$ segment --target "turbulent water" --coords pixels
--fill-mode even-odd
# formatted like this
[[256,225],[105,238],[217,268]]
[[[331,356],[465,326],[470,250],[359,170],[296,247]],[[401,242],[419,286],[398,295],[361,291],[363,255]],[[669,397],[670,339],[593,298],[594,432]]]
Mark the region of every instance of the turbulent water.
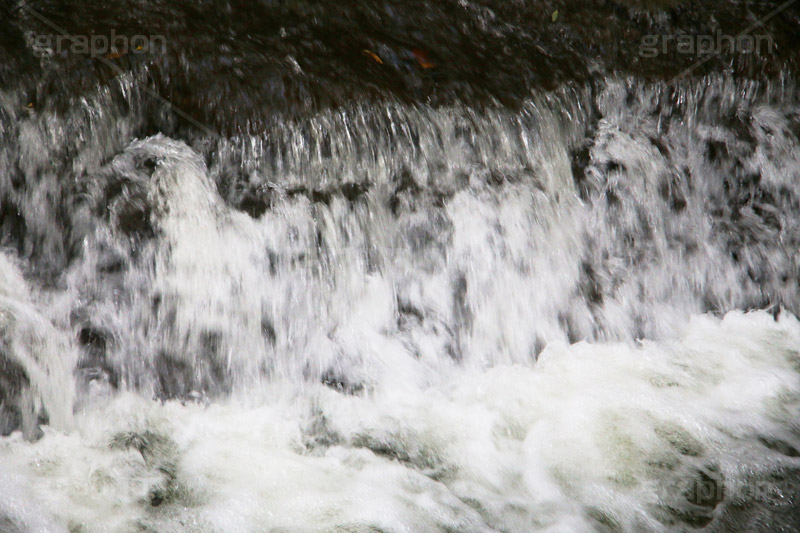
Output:
[[0,88],[0,455],[0,531],[265,531],[298,532],[786,530],[800,529],[800,290],[800,102],[792,73],[756,81],[721,73],[665,82],[613,75],[531,91],[516,105],[371,98],[257,121],[258,127],[219,135],[144,124],[153,103],[133,69],[59,107],[24,103],[24,88]]

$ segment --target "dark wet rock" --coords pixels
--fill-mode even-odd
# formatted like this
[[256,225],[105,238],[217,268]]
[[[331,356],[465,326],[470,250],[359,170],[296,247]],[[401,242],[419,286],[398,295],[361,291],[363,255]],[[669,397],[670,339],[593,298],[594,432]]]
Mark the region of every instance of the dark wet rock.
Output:
[[338,392],[349,395],[357,395],[362,393],[365,389],[364,383],[350,378],[343,373],[331,368],[324,372],[320,377],[320,382],[324,385]]
[[350,440],[349,445],[358,448],[365,448],[377,455],[391,461],[397,461],[415,469],[434,480],[442,481],[452,474],[454,466],[449,463],[435,446],[416,435],[389,431],[376,434],[366,432],[354,435]]
[[[484,104],[516,105],[534,89],[551,89],[566,82],[589,82],[598,71],[668,80],[699,61],[697,54],[679,53],[674,41],[664,49],[664,40],[677,35],[715,35],[719,28],[734,35],[779,7],[780,1],[752,3],[678,0],[674,2],[587,2],[571,0],[558,4],[558,22],[552,22],[553,4],[545,1],[461,3],[456,0],[420,1],[267,2],[255,9],[248,4],[217,0],[197,5],[143,3],[119,7],[66,0],[57,3],[40,1],[24,4],[73,34],[128,35],[163,35],[165,42],[140,53],[127,53],[113,61],[117,67],[142,77],[162,96],[184,111],[165,120],[154,107],[145,121],[149,128],[169,132],[178,124],[193,129],[199,121],[222,133],[259,129],[277,117],[306,114],[354,100],[377,100],[391,95],[402,100],[443,104],[461,100]],[[5,78],[23,79],[28,93],[37,95],[35,110],[66,109],[76,94],[86,94],[96,87],[111,86],[121,77],[102,60],[68,52],[42,61],[26,43],[25,32],[48,33],[52,31],[18,5],[2,23],[0,50]],[[797,70],[800,44],[796,38],[800,17],[797,7],[790,6],[758,27],[758,35],[770,35],[773,46],[755,53],[710,55],[693,71],[694,75],[730,68],[741,77],[777,76],[783,68]],[[317,147],[322,154],[331,154],[330,143],[323,142]],[[647,47],[648,39],[656,39],[655,47]]]
[[235,206],[253,218],[258,218],[273,206],[273,193],[271,189],[265,188],[258,188],[251,191],[246,192]]
[[35,404],[30,386],[30,380],[23,366],[10,358],[4,353],[2,344],[0,344],[0,435],[6,436],[17,430],[21,430],[25,439],[29,441],[37,441],[43,434],[39,424],[39,419],[42,413],[36,411]]
[[591,163],[591,147],[588,143],[577,149],[572,151],[570,160],[573,178],[579,193],[580,198],[584,201],[589,201],[594,187],[587,173]]
[[314,408],[311,414],[311,419],[309,423],[303,430],[303,441],[306,447],[311,451],[315,451],[318,449],[325,449],[329,447],[341,444],[344,439],[331,425],[324,413],[318,408]]
[[0,403],[0,436],[8,436],[16,430],[20,428],[22,424],[22,418],[18,408],[14,405],[4,401]]
[[312,203],[317,203],[329,206],[334,198],[343,198],[352,204],[364,198],[369,189],[368,184],[347,182],[326,188],[316,188],[296,187],[285,190],[287,197],[303,196],[307,197]]
[[107,346],[109,343],[110,333],[102,329],[91,326],[85,326],[78,332],[78,341],[86,350],[91,356],[101,357],[105,354]]
[[585,510],[588,517],[593,521],[597,528],[596,531],[601,532],[617,532],[623,530],[618,520],[614,516],[599,508],[595,507],[590,507]]
[[5,199],[0,204],[0,244],[4,246],[13,246],[22,256],[25,252],[24,245],[27,225],[20,209],[11,200]]
[[423,323],[425,319],[423,311],[419,309],[411,303],[405,302],[398,298],[398,328],[402,331],[409,330]]
[[217,358],[209,355],[200,355],[191,359],[185,356],[179,356],[165,350],[155,356],[154,367],[158,387],[155,394],[160,400],[177,399],[192,399],[198,394],[214,397],[230,391],[230,383],[229,374]]
[[417,193],[420,188],[416,182],[412,173],[407,167],[402,167],[397,173],[393,175],[391,180],[394,185],[394,196],[407,191],[413,193]]
[[652,136],[648,138],[650,141],[656,148],[661,155],[663,157],[667,159],[670,157],[670,153],[669,149],[662,139]]
[[758,474],[745,481],[739,491],[726,495],[725,503],[718,511],[716,520],[708,526],[710,532],[744,531],[758,531],[793,532],[800,529],[800,513],[798,513],[798,496],[797,487],[800,482],[800,470],[795,465],[780,470]]
[[0,516],[0,531],[7,533],[25,533],[28,529],[24,525],[19,523],[19,521],[11,517],[7,516]]
[[111,255],[104,258],[100,261],[98,261],[97,268],[98,272],[102,274],[117,274],[125,271],[128,267],[128,262],[125,257],[117,255]]
[[146,463],[151,464],[165,456],[170,455],[174,450],[174,444],[170,438],[160,433],[149,430],[142,431],[124,431],[113,435],[109,444],[110,449],[134,449],[139,452]]
[[591,306],[595,306],[602,305],[604,301],[603,284],[599,278],[594,266],[588,261],[581,262],[581,276],[579,284],[581,294]]
[[358,200],[362,199],[369,189],[368,185],[357,183],[344,183],[340,188],[341,194],[350,202],[355,202]]
[[683,190],[683,181],[682,176],[673,174],[664,178],[659,187],[659,194],[664,201],[668,204],[671,210],[676,213],[680,213],[685,210],[688,204],[687,196]]
[[143,171],[149,176],[153,174],[158,164],[158,160],[155,156],[149,155],[139,154],[134,157],[134,163],[137,169],[139,169]]
[[715,164],[719,164],[723,162],[727,162],[730,158],[727,146],[723,142],[714,140],[709,140],[707,144],[706,153],[706,159]]
[[764,446],[783,455],[790,457],[800,457],[800,453],[795,446],[784,440],[778,438],[766,436],[763,436],[758,439]]
[[76,337],[81,348],[81,354],[76,367],[76,372],[84,386],[91,381],[99,381],[107,383],[114,388],[119,385],[120,370],[109,361],[109,352],[114,342],[112,332],[90,325],[81,328]]
[[157,165],[155,158],[140,154],[135,154],[132,161],[125,155],[119,157],[120,164],[118,169],[111,167],[110,175],[106,176],[101,200],[96,203],[96,210],[99,215],[106,216],[113,227],[125,235],[135,240],[152,239],[156,234],[156,224],[149,194],[149,183],[150,177]]
[[199,352],[204,359],[212,360],[217,358],[220,354],[224,344],[223,333],[216,331],[210,331],[206,330],[199,333],[198,344],[199,342]]
[[697,506],[713,509],[722,502],[725,497],[725,479],[716,467],[708,466],[705,470],[699,469],[695,471],[692,484],[684,494],[687,502]]
[[619,161],[610,160],[605,162],[600,168],[601,172],[606,175],[614,173],[624,173],[628,171],[625,164]]
[[453,280],[453,311],[456,323],[459,327],[466,328],[471,327],[472,319],[472,312],[470,308],[468,296],[468,284],[466,275],[460,274]]
[[277,334],[272,320],[267,317],[263,317],[261,323],[261,331],[262,335],[267,341],[270,345],[274,346],[277,341]]
[[610,209],[614,209],[621,203],[621,199],[619,194],[614,188],[609,186],[605,191],[605,199],[607,204]]
[[0,347],[0,382],[2,385],[0,388],[0,400],[4,401],[17,396],[31,385],[25,369],[21,365],[7,356],[3,350],[2,344]]
[[178,481],[178,450],[175,442],[167,436],[152,430],[142,431],[124,431],[116,434],[110,439],[109,448],[119,450],[134,449],[140,453],[148,469],[160,480],[152,485],[148,493],[147,500],[152,507],[157,507],[179,501],[186,503],[187,495],[184,489]]
[[535,339],[531,348],[531,354],[533,361],[538,360],[539,355],[543,352],[547,344],[545,340],[538,336]]
[[156,234],[151,220],[152,214],[152,209],[146,202],[133,200],[124,204],[118,209],[115,220],[117,228],[123,233],[129,236],[139,238],[151,238]]
[[678,470],[676,465],[669,470],[674,470],[665,479],[670,481],[665,483],[660,503],[652,506],[650,510],[653,516],[666,527],[682,530],[686,528],[697,529],[703,528],[711,525],[717,515],[717,509],[725,506],[730,499],[725,482],[725,478],[715,465],[707,465],[702,468],[682,468]]
[[566,335],[567,339],[570,344],[573,344],[585,339],[580,330],[577,326],[573,317],[565,313],[560,313],[558,317],[558,322],[562,330]]

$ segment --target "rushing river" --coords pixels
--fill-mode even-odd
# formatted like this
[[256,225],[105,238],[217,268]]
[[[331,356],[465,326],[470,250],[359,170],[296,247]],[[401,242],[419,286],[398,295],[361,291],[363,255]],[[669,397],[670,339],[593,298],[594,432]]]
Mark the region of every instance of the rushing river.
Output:
[[[797,530],[800,524],[800,101],[792,68],[750,77],[722,68],[678,78],[645,76],[600,66],[565,67],[571,44],[526,64],[538,45],[522,26],[513,26],[491,2],[442,3],[464,27],[451,35],[441,19],[400,2],[382,4],[396,32],[380,43],[370,18],[328,21],[366,34],[350,60],[341,59],[352,35],[326,36],[317,18],[290,56],[269,40],[257,41],[276,58],[253,67],[230,42],[255,43],[253,34],[222,36],[236,3],[216,2],[218,35],[180,33],[187,55],[155,57],[118,52],[87,60],[71,52],[40,57],[25,28],[54,33],[89,26],[94,8],[73,17],[54,2],[16,3],[6,27],[0,113],[0,530],[11,532],[379,532]],[[468,31],[511,49],[481,76],[475,44],[463,44],[464,63],[457,64],[458,31]],[[416,16],[434,18],[428,51],[413,47],[421,38],[404,24]],[[313,2],[295,1],[284,17],[320,17]],[[598,2],[616,18],[642,19],[639,10]],[[169,20],[169,7],[152,1],[153,20]],[[271,19],[277,38],[292,40],[293,32]]]

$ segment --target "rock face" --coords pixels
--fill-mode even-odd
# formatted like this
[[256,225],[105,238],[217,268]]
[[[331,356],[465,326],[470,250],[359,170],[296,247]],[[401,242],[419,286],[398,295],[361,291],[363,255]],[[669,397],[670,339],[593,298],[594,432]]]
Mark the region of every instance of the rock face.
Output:
[[[5,3],[0,44],[0,71],[5,79],[24,87],[18,105],[34,112],[43,108],[67,110],[72,99],[110,85],[118,77],[133,76],[183,111],[165,121],[158,105],[153,108],[151,132],[165,129],[174,120],[194,128],[196,120],[220,132],[257,130],[276,114],[297,116],[354,100],[379,99],[390,95],[406,101],[446,103],[456,100],[516,105],[534,89],[550,89],[569,82],[583,83],[610,73],[668,80],[679,74],[697,75],[726,70],[744,78],[777,77],[784,69],[797,72],[800,46],[800,7],[779,2],[734,2],[673,0],[577,1],[444,0],[436,2],[414,0],[315,2],[302,0],[262,1],[255,10],[251,3],[222,0],[198,3],[127,2],[114,7],[71,0],[16,2]],[[115,36],[117,48],[103,47],[101,38],[88,54],[80,42],[55,38],[62,32],[71,36]],[[147,37],[146,45],[135,45],[137,36]]]
[[[31,439],[35,437],[36,433],[34,425],[35,419],[30,399],[27,394],[30,384],[24,369],[19,364],[2,354],[0,358],[0,413],[0,435],[5,436],[18,429],[22,429],[26,438]],[[23,421],[27,423],[23,429]]]
[[69,344],[47,319],[38,313],[30,301],[24,282],[15,268],[0,253],[0,434],[6,435],[20,428],[26,440],[37,440],[41,435],[40,422],[47,422],[61,430],[71,426],[74,391],[72,372],[75,362],[75,355]]

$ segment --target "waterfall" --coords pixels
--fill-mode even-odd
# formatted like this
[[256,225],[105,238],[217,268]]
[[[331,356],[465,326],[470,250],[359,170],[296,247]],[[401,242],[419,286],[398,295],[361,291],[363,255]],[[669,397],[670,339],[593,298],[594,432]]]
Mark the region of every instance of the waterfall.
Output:
[[[29,98],[22,75],[0,93],[0,531],[645,531],[795,527],[800,464],[800,292],[800,101],[791,71],[757,81],[721,71],[675,80],[615,73],[578,75],[548,87],[514,88],[514,105],[480,96],[502,80],[474,80],[475,101],[457,81],[418,77],[425,83],[454,83],[454,98],[372,95],[275,115],[241,107],[253,115],[248,128],[217,128],[222,115],[198,116],[208,131],[183,125],[149,94],[153,79],[173,83],[156,63],[128,68],[77,94],[58,93],[58,103],[20,105]],[[407,59],[374,44],[360,60],[433,70],[447,55],[416,50]],[[292,58],[296,77],[284,83],[288,110],[308,65]],[[501,23],[476,8],[488,34]]]

